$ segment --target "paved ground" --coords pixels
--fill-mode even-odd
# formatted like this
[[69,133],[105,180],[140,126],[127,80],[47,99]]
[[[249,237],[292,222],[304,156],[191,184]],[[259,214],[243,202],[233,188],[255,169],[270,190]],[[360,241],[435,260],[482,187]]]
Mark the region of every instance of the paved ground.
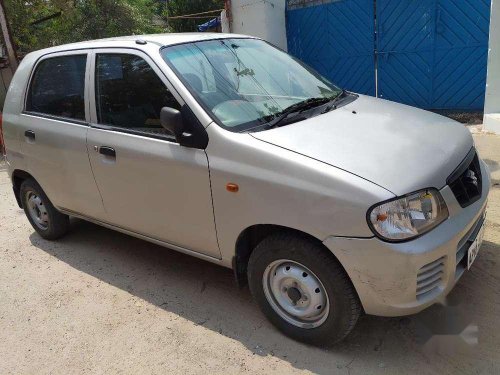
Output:
[[[408,318],[391,318],[363,317],[351,336],[342,344],[330,350],[323,350],[299,344],[281,335],[265,319],[252,301],[248,290],[237,290],[230,271],[82,221],[74,221],[71,233],[59,242],[46,242],[33,232],[21,210],[16,207],[4,166],[0,165],[0,374],[19,373],[162,373],[218,373],[263,372],[282,373],[311,372],[325,374],[400,374],[417,372],[421,374],[459,374],[500,373],[500,185],[491,192],[485,242],[471,272],[466,273],[450,296],[451,305],[446,308],[435,306],[423,313]],[[470,346],[459,336],[437,336],[424,344],[426,320],[454,323],[461,316],[464,327],[471,323],[468,331]],[[494,172],[494,183],[500,184],[500,137],[489,135],[475,135],[477,145]]]

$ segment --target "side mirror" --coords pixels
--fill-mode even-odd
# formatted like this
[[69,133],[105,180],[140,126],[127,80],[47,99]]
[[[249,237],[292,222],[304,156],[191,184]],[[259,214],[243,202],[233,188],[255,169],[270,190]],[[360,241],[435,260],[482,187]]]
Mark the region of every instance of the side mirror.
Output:
[[175,136],[176,141],[182,146],[194,148],[205,149],[208,144],[208,135],[205,130],[205,129],[187,105],[183,105],[180,111],[170,107],[162,107],[160,114],[160,124]]
[[184,132],[185,128],[183,117],[180,111],[176,109],[169,107],[162,107],[160,114],[160,122],[161,126],[167,130],[174,136],[178,142]]

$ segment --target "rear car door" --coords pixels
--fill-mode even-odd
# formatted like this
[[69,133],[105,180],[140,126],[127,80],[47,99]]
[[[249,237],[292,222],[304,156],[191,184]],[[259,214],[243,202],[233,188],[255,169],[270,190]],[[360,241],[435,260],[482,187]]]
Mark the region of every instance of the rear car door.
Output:
[[161,108],[167,106],[179,109],[183,101],[153,61],[143,52],[131,49],[102,49],[94,51],[92,59],[92,84],[90,89],[92,122],[87,139],[91,164],[106,210],[106,222],[124,229],[189,250],[220,258],[216,235],[209,176],[208,160],[204,150],[180,146],[175,140],[160,124],[159,117]]
[[87,151],[86,138],[90,116],[86,102],[85,85],[90,69],[88,51],[80,50],[46,55],[39,59],[35,65],[27,89],[24,109],[18,119],[24,138],[21,149],[25,159],[28,171],[40,184],[49,198],[56,207],[94,217],[104,214],[103,204],[92,173]]

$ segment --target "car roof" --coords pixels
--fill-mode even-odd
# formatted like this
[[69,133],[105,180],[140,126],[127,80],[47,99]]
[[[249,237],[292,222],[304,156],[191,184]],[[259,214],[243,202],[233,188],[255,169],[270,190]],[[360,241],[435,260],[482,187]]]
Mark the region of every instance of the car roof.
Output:
[[207,40],[216,39],[239,38],[254,38],[256,37],[236,34],[214,33],[165,33],[163,34],[155,34],[137,35],[114,37],[102,39],[85,41],[51,47],[36,51],[31,53],[42,55],[58,52],[82,49],[114,47],[126,47],[135,46],[136,48],[141,45],[136,41],[142,41],[148,43],[152,43],[158,46],[166,46],[183,43]]

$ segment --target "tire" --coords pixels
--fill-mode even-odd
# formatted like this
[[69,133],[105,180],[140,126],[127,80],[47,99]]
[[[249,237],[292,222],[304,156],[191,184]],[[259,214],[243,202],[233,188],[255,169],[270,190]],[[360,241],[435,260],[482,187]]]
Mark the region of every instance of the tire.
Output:
[[20,195],[24,211],[30,223],[38,234],[45,239],[50,240],[55,240],[65,235],[69,229],[69,217],[57,211],[40,186],[35,180],[30,178],[22,182],[20,189]]
[[[250,256],[248,267],[248,280],[251,293],[262,311],[271,322],[275,326],[286,335],[298,341],[318,346],[330,346],[344,339],[354,327],[361,313],[361,306],[356,292],[347,274],[333,255],[320,244],[292,233],[281,233],[268,236],[258,244]],[[298,309],[299,314],[310,313],[315,315],[300,317],[287,312],[291,309]]]

